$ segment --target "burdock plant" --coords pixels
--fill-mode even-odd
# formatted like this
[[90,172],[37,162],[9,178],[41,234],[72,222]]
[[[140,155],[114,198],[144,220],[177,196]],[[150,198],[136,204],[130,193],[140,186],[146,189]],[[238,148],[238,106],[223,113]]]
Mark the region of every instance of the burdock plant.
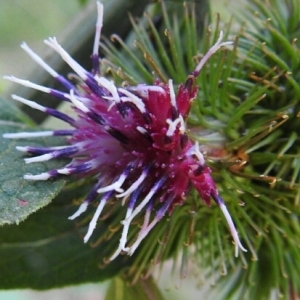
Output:
[[[181,11],[171,11],[164,2],[151,6],[140,20],[132,19],[133,31],[125,41],[115,34],[99,43],[103,20],[103,6],[99,2],[91,71],[85,69],[67,53],[54,37],[44,42],[56,51],[73,71],[68,77],[57,72],[25,43],[20,46],[60,84],[61,88],[45,86],[11,76],[4,78],[52,96],[67,103],[73,111],[71,115],[14,94],[12,98],[32,108],[64,121],[69,127],[57,130],[35,130],[13,105],[3,113],[3,124],[2,159],[5,172],[2,176],[3,204],[1,223],[17,223],[50,201],[62,189],[66,178],[70,181],[52,203],[17,226],[6,226],[1,229],[2,257],[12,256],[2,270],[3,288],[22,287],[45,288],[107,279],[117,275],[123,280],[136,286],[150,299],[161,297],[150,278],[142,284],[142,278],[149,277],[154,264],[161,264],[168,259],[179,265],[178,275],[186,276],[189,261],[193,261],[204,273],[207,281],[216,285],[210,296],[220,299],[266,299],[273,297],[296,298],[299,292],[299,196],[299,141],[297,127],[299,120],[299,52],[297,41],[300,6],[296,0],[274,1],[250,1],[233,24],[224,25],[219,18],[200,28],[197,19],[197,6],[190,2],[183,5]],[[146,283],[153,292],[149,296],[142,287]],[[25,153],[24,162],[14,148]],[[39,279],[31,282],[32,273],[38,274]],[[107,291],[113,298],[114,287]],[[56,279],[47,280],[51,273]],[[233,252],[231,240],[236,244]],[[3,198],[9,194],[9,202]],[[98,56],[99,45],[102,55]]]

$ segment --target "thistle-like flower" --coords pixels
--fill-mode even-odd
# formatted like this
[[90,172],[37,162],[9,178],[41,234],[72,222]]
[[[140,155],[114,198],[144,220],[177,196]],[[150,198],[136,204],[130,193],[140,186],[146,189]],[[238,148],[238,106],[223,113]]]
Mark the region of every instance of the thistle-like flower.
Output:
[[[221,209],[229,226],[236,247],[235,252],[237,257],[239,247],[246,251],[240,242],[235,226],[211,176],[211,171],[206,162],[198,142],[194,142],[188,137],[185,121],[192,103],[197,94],[195,80],[206,62],[220,47],[231,44],[231,42],[222,42],[222,32],[215,45],[213,45],[184,83],[179,85],[176,93],[171,79],[166,83],[155,81],[153,85],[140,84],[136,86],[118,87],[111,81],[100,75],[98,50],[103,16],[103,5],[97,2],[98,16],[92,57],[93,67],[92,72],[88,72],[69,56],[54,37],[44,41],[59,54],[79,76],[80,82],[77,86],[55,71],[23,42],[21,46],[32,58],[61,84],[68,92],[59,91],[10,76],[4,78],[19,84],[45,92],[64,101],[70,102],[75,113],[76,117],[69,116],[55,109],[44,107],[34,102],[15,95],[12,98],[33,108],[42,111],[71,125],[73,129],[5,134],[5,138],[23,138],[49,136],[65,136],[68,145],[57,147],[17,147],[18,150],[34,155],[25,159],[25,163],[41,162],[56,158],[67,157],[72,160],[66,166],[36,175],[27,174],[23,177],[28,180],[47,180],[58,176],[78,174],[95,176],[96,184],[79,208],[69,219],[73,220],[85,212],[91,202],[101,195],[98,206],[83,241],[88,241],[94,231],[98,219],[107,202],[114,198],[118,198],[127,209],[122,222],[123,226],[119,245],[111,260],[118,256],[123,251],[132,255],[142,241],[166,213],[171,213],[175,205],[181,205],[190,188],[194,186],[202,199],[208,206],[212,198]],[[127,240],[130,224],[139,214],[144,214],[144,220],[141,229],[133,242]]]

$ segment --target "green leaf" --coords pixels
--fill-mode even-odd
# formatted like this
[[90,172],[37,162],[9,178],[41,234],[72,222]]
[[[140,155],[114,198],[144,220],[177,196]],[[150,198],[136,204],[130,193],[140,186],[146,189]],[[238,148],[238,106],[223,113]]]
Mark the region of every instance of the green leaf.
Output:
[[132,285],[128,285],[128,283],[120,277],[115,277],[111,282],[106,295],[105,300],[127,300],[131,299],[148,300],[162,300],[164,299],[159,290],[152,277],[143,280],[143,279],[139,280],[136,284]]
[[[48,204],[58,193],[62,188],[65,182],[63,178],[53,181],[28,181],[23,178],[24,174],[38,174],[59,166],[63,162],[52,162],[33,164],[25,164],[22,158],[22,154],[14,148],[17,146],[28,146],[28,140],[18,140],[4,139],[2,135],[9,132],[28,131],[30,128],[2,120],[0,130],[0,162],[1,166],[0,173],[0,225],[18,223],[23,220],[29,215]],[[41,139],[30,141],[30,146],[47,146],[52,139]]]
[[[123,269],[130,261],[127,256],[123,256],[108,264],[103,263],[103,259],[111,249],[110,241],[101,243],[101,247],[92,247],[88,244],[83,243],[82,235],[86,232],[86,227],[80,228],[76,222],[68,220],[67,217],[74,213],[76,207],[68,204],[73,196],[65,192],[49,205],[37,213],[32,215],[25,221],[20,226],[16,225],[5,226],[0,229],[0,289],[7,289],[21,288],[48,289],[67,285],[88,282],[96,282],[107,279],[115,275]],[[100,221],[94,233],[97,236],[104,232],[108,231],[108,224]]]

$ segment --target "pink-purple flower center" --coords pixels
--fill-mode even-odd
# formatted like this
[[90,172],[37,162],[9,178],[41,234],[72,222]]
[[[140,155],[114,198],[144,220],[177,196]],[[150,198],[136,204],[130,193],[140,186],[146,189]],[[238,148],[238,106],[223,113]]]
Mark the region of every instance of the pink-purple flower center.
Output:
[[[246,252],[239,240],[237,232],[231,218],[210,174],[211,170],[206,164],[198,142],[193,141],[187,136],[186,119],[191,105],[197,94],[195,80],[207,59],[221,47],[232,43],[222,41],[222,32],[216,44],[208,52],[183,84],[175,91],[172,79],[165,83],[157,81],[152,85],[140,84],[136,86],[118,87],[111,81],[100,75],[98,52],[103,13],[102,4],[98,3],[98,16],[93,54],[93,73],[88,72],[69,56],[67,52],[59,45],[55,38],[50,38],[44,42],[56,51],[73,69],[81,79],[81,83],[77,86],[55,71],[25,44],[21,46],[32,58],[55,78],[69,92],[64,92],[37,85],[28,81],[6,76],[5,78],[23,85],[45,92],[70,103],[75,113],[72,117],[52,108],[44,107],[34,102],[12,94],[12,98],[64,121],[74,129],[68,129],[29,133],[4,134],[8,138],[22,138],[44,136],[66,136],[67,145],[59,147],[17,147],[18,150],[34,155],[24,159],[26,163],[38,162],[67,156],[72,160],[66,166],[37,175],[27,174],[23,178],[30,180],[46,180],[62,175],[82,174],[81,176],[95,176],[96,184],[80,207],[69,219],[74,219],[86,211],[88,205],[101,195],[97,209],[90,223],[84,242],[88,241],[107,202],[114,198],[118,198],[127,209],[122,222],[123,226],[119,246],[111,260],[124,251],[132,255],[141,242],[166,213],[171,213],[175,205],[182,204],[191,187],[195,186],[205,204],[210,204],[210,198],[214,200],[224,213],[236,246],[236,256],[239,248]],[[134,241],[128,244],[127,237],[131,222],[141,214],[144,214],[143,225]]]

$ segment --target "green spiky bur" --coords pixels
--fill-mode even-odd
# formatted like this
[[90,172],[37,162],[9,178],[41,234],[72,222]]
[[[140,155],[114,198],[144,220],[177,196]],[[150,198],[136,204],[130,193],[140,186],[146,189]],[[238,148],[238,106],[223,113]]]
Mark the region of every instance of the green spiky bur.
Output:
[[[247,25],[237,33],[236,42],[233,49],[227,49],[214,55],[202,71],[197,82],[200,87],[199,95],[193,104],[189,119],[190,127],[190,136],[199,141],[205,148],[223,197],[228,204],[241,236],[245,241],[250,254],[241,253],[241,260],[234,260],[228,244],[223,240],[228,236],[219,214],[216,210],[199,205],[196,195],[189,196],[183,207],[175,212],[170,221],[170,232],[167,238],[178,240],[159,247],[166,247],[162,255],[158,249],[153,249],[153,253],[162,260],[170,253],[181,256],[184,263],[187,249],[182,252],[182,246],[190,238],[198,263],[209,270],[209,274],[230,274],[222,278],[224,297],[231,296],[239,297],[244,294],[251,299],[256,296],[267,297],[271,292],[288,296],[290,289],[299,290],[296,274],[300,274],[296,263],[299,258],[299,199],[300,195],[299,174],[300,169],[299,152],[299,135],[297,131],[299,120],[299,66],[299,51],[296,40],[299,33],[296,27],[299,11],[298,2],[292,0],[285,4],[276,0],[267,2],[250,1],[246,14],[247,19],[252,25],[250,32],[246,30]],[[195,26],[195,15],[186,8],[183,19],[169,17],[163,12],[165,25],[157,29],[147,15],[146,30],[135,24],[135,49],[116,38],[122,46],[123,51],[117,51],[111,43],[105,47],[110,61],[113,74],[134,83],[138,81],[151,82],[157,77],[164,81],[168,78],[173,78],[175,83],[181,82],[188,70],[192,70],[198,54],[205,53],[222,28],[230,38],[235,32],[229,25],[224,29],[220,22],[205,32],[199,43]],[[145,262],[152,239],[157,239],[155,231],[137,257],[137,265]],[[139,273],[134,264],[131,268],[138,278]],[[267,277],[271,279],[260,286],[261,279]],[[113,68],[113,64],[120,66],[120,69]],[[241,275],[235,276],[235,271]]]

